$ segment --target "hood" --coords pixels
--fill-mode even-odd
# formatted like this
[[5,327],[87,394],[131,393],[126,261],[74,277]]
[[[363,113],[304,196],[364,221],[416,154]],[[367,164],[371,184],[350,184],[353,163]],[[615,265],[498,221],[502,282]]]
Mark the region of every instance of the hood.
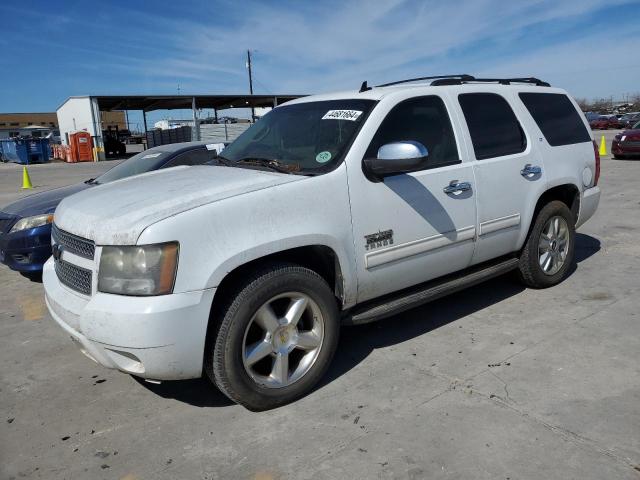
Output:
[[17,201],[5,206],[1,211],[15,216],[24,217],[41,214],[53,213],[60,202],[66,197],[87,189],[93,185],[81,183],[30,195]]
[[640,139],[640,129],[627,129],[629,130],[625,130],[619,134],[617,135],[623,136],[627,136],[627,139],[631,139],[636,140]]
[[203,205],[250,192],[294,181],[300,181],[308,177],[241,168],[218,166],[181,166],[148,173],[97,186],[61,202],[55,213],[55,223],[61,229],[88,239],[94,240],[96,244],[133,245],[145,228],[163,219]]

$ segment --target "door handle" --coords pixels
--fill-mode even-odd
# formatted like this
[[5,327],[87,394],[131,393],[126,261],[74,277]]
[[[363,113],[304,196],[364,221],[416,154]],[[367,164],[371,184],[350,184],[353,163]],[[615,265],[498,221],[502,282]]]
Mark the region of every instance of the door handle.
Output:
[[443,188],[444,193],[449,194],[458,195],[465,191],[471,190],[471,184],[468,182],[460,182],[457,180],[452,180],[449,185]]
[[533,165],[529,164],[526,164],[522,170],[520,172],[521,175],[526,178],[530,178],[536,175],[540,175],[542,173],[542,169],[538,166]]

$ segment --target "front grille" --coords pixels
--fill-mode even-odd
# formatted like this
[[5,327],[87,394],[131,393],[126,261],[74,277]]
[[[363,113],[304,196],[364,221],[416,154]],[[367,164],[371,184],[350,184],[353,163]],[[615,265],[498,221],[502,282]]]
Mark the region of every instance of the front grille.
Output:
[[90,259],[94,259],[95,247],[94,242],[61,230],[54,224],[52,227],[52,234],[54,242],[63,246],[65,250],[85,258]]
[[623,147],[640,147],[640,141],[623,141],[625,142],[620,142],[620,146]]
[[54,263],[57,276],[61,283],[74,290],[86,295],[90,295],[92,288],[92,272],[88,270],[66,262],[61,260],[56,260]]
[[15,217],[5,214],[0,212],[0,233],[8,233],[9,231],[16,219]]

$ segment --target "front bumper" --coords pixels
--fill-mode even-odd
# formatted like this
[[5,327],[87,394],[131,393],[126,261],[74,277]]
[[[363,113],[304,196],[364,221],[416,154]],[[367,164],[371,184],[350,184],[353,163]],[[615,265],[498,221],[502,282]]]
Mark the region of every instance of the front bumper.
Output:
[[13,270],[24,272],[38,272],[42,270],[45,262],[51,255],[51,224],[11,233],[0,234],[0,262],[6,265]]
[[576,228],[582,225],[590,218],[591,218],[597,209],[599,203],[601,192],[599,187],[596,186],[585,190],[582,194],[579,213]]
[[171,380],[197,378],[202,375],[204,347],[209,315],[215,289],[151,297],[133,297],[99,293],[87,297],[74,292],[59,282],[51,259],[44,265],[43,278],[46,304],[52,317],[71,337],[79,346],[83,353],[101,365],[145,378],[157,380]]

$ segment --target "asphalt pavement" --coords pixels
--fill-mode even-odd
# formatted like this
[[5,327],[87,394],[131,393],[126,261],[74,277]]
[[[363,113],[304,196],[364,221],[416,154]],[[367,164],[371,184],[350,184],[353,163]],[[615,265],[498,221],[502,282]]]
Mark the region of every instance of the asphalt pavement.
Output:
[[[640,479],[640,190],[640,160],[613,160],[607,155],[602,162],[602,200],[597,214],[577,233],[576,267],[564,283],[547,290],[526,290],[508,275],[375,324],[344,328],[334,365],[318,389],[296,403],[269,412],[253,413],[231,403],[204,380],[150,384],[99,366],[83,356],[45,310],[42,287],[0,265],[0,478],[85,479],[396,479]],[[36,191],[81,181],[111,168],[112,162],[69,165],[58,163],[28,167]],[[21,166],[0,163],[0,205],[30,193],[21,190]],[[607,150],[615,131],[607,131]]]

